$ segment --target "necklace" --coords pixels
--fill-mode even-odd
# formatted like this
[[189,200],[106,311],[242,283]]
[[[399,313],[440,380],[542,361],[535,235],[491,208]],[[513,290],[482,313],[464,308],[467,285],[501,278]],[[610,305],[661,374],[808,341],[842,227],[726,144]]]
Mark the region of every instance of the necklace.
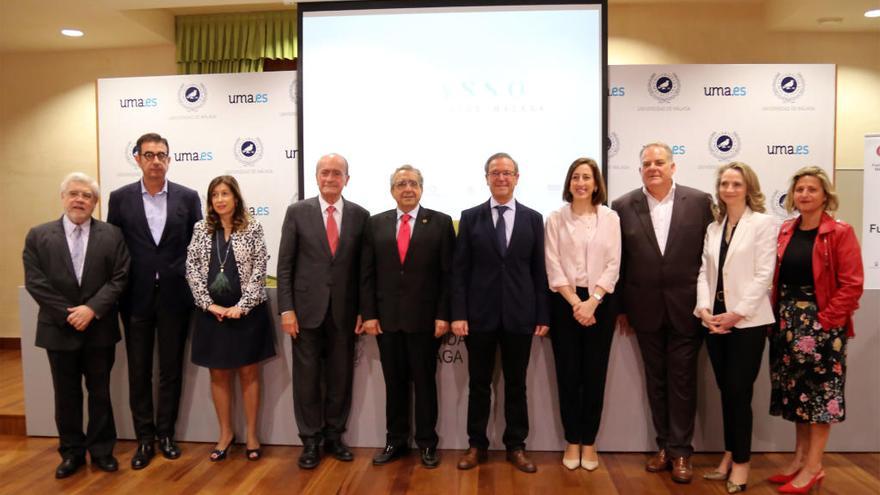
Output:
[[228,277],[225,275],[224,270],[225,264],[228,260],[231,244],[231,235],[228,244],[227,242],[225,253],[221,256],[220,249],[221,233],[218,229],[215,236],[216,238],[216,249],[218,262],[220,263],[219,271],[210,285],[210,289],[220,294],[225,294],[230,291],[231,287]]

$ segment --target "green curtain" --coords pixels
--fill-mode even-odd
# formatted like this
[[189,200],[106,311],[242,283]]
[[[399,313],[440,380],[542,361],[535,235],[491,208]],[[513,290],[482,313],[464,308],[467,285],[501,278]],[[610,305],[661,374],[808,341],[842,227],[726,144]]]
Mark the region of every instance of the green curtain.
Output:
[[292,60],[296,58],[296,11],[286,10],[238,14],[193,15],[176,17],[176,55],[179,74],[229,73],[234,72],[262,72],[264,59],[285,59]]

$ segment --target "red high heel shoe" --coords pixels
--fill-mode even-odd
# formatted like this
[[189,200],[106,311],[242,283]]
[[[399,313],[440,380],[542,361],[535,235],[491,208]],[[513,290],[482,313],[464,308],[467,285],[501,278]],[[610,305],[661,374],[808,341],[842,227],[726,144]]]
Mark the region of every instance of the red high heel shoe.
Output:
[[779,493],[798,494],[806,494],[810,492],[815,484],[817,490],[820,486],[825,476],[824,469],[814,475],[806,485],[799,487],[793,486],[793,480],[778,488]]
[[785,474],[779,473],[772,476],[768,478],[767,482],[774,484],[783,485],[788,483],[796,477],[800,470],[798,470],[791,474]]

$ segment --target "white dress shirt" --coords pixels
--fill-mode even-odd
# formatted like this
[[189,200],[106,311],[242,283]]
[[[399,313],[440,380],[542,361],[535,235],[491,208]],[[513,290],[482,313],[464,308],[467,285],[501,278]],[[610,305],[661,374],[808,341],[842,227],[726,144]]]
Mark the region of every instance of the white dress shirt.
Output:
[[[79,260],[80,266],[74,266],[74,272],[82,274],[86,251],[88,244],[90,230],[91,220],[89,219],[80,224],[82,233],[81,234],[83,253],[82,259]],[[65,235],[70,254],[72,260],[74,249],[74,231],[77,225],[71,221],[67,215],[65,214],[62,221],[65,233]]]
[[401,217],[405,214],[410,215],[409,223],[410,229],[410,240],[414,232],[416,222],[415,221],[417,217],[420,206],[416,205],[409,213],[405,213],[397,207],[396,213],[397,212],[396,234],[398,233],[401,225]]
[[513,198],[508,202],[503,204],[496,201],[494,197],[490,197],[490,207],[494,227],[497,223],[498,219],[498,211],[495,207],[500,205],[509,207],[504,213],[506,237],[507,244],[509,245],[515,220],[515,206],[516,202]]
[[[341,239],[341,231],[342,221],[344,202],[341,196],[336,202],[332,204],[335,208],[333,215],[336,222],[338,232]],[[322,196],[318,195],[318,199],[321,209],[323,222],[326,230],[328,214],[327,209],[331,204],[325,200]]]
[[675,182],[673,182],[669,192],[662,200],[657,201],[643,185],[642,190],[646,197],[651,218],[652,224],[661,254],[665,254],[665,249],[672,218],[675,191],[676,187]]

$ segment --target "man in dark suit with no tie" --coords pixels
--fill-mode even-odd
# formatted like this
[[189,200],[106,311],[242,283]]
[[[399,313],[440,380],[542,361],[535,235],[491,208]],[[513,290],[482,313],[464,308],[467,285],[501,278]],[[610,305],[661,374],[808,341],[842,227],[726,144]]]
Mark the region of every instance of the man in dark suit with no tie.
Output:
[[415,400],[415,439],[424,467],[435,468],[439,463],[436,428],[438,413],[436,377],[437,353],[441,337],[449,331],[452,258],[455,236],[451,219],[448,215],[420,206],[424,181],[421,172],[410,165],[403,165],[395,170],[391,177],[391,193],[398,207],[371,217],[365,230],[362,252],[361,279],[361,311],[364,331],[377,338],[386,389],[386,446],[373,460],[373,465],[384,465],[404,455],[409,449],[410,423],[410,381],[413,385]]
[[[136,435],[139,445],[131,461],[132,469],[145,469],[154,455],[154,439],[158,437],[160,450],[166,459],[177,459],[181,453],[174,439],[182,382],[183,355],[194,301],[185,278],[185,259],[194,224],[203,217],[199,198],[196,191],[166,180],[170,159],[168,141],[158,134],[148,133],[138,138],[135,149],[137,162],[143,173],[142,179],[113,191],[109,197],[108,222],[121,228],[131,256],[131,266],[128,286],[121,303],[128,363],[130,404]],[[158,342],[159,373],[158,402],[154,418],[152,378],[153,374],[154,340]]]
[[704,192],[678,184],[673,181],[675,166],[671,149],[665,143],[651,143],[642,148],[640,155],[643,187],[632,191],[614,201],[611,207],[619,214],[622,234],[622,256],[618,300],[622,302],[619,324],[634,327],[645,367],[646,384],[659,450],[647,463],[646,469],[651,472],[670,470],[672,479],[680,483],[689,483],[692,478],[691,454],[696,404],[696,366],[703,335],[699,320],[693,316],[697,279],[702,259],[703,241],[708,224],[713,220],[710,196]]
[[361,328],[358,312],[360,252],[363,232],[369,214],[365,209],[342,197],[342,192],[349,179],[348,163],[342,155],[330,154],[319,159],[316,168],[316,180],[320,192],[318,196],[297,202],[288,207],[283,224],[278,263],[278,300],[282,329],[292,337],[292,365],[294,413],[304,448],[297,464],[304,469],[314,469],[320,462],[319,445],[323,439],[325,451],[341,461],[351,461],[354,456],[342,440],[351,406],[354,358],[354,338]]
[[[39,311],[35,345],[46,349],[50,366],[55,396],[55,420],[59,435],[59,452],[63,458],[55,473],[56,478],[65,478],[76,472],[85,462],[85,454],[88,449],[93,464],[105,471],[112,472],[119,468],[113,453],[116,437],[110,394],[110,377],[115,358],[115,345],[120,340],[117,302],[124,289],[129,267],[129,255],[118,228],[90,217],[99,198],[98,184],[83,173],[71,173],[62,182],[61,192],[64,214],[60,219],[32,228],[27,235],[23,255],[26,288],[39,305]],[[83,377],[88,391],[88,431],[83,434]]]
[[514,190],[518,182],[518,165],[507,153],[497,153],[489,158],[484,167],[491,196],[489,201],[462,212],[456,244],[453,267],[452,331],[459,336],[464,336],[468,354],[469,388],[467,427],[470,447],[458,463],[458,469],[471,469],[487,459],[488,439],[486,432],[490,410],[491,384],[495,363],[496,348],[500,347],[505,386],[504,392],[506,428],[503,437],[508,461],[521,471],[531,473],[536,471],[536,467],[525,454],[525,441],[529,429],[526,390],[526,377],[533,335],[545,336],[549,325],[548,290],[545,268],[543,219],[539,213],[514,200]]

